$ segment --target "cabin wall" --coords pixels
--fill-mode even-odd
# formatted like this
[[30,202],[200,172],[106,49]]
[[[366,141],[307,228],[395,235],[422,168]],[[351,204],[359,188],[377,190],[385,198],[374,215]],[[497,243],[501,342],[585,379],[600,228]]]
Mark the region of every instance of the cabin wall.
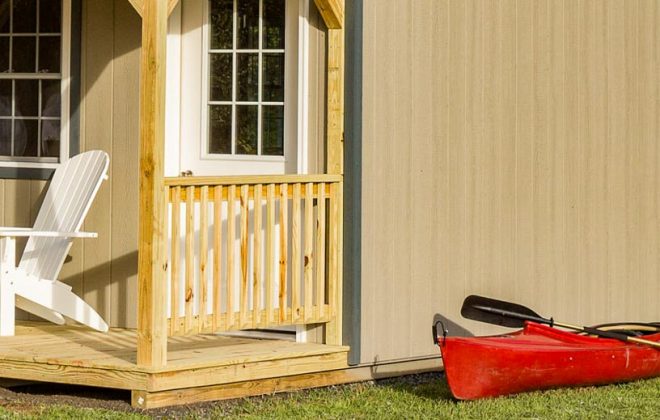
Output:
[[[75,292],[84,297],[112,326],[135,327],[137,322],[137,279],[139,140],[139,74],[141,31],[141,20],[127,0],[85,0],[83,4],[82,40],[81,123],[80,151],[102,149],[110,154],[109,180],[104,182],[86,219],[84,230],[98,232],[98,239],[76,240],[63,267],[60,279],[73,286]],[[324,171],[325,103],[325,58],[326,28],[316,8],[310,0],[309,61],[309,172],[314,173]],[[40,199],[47,185],[47,181],[13,180],[0,180],[0,221],[5,226],[31,226],[40,208]],[[20,247],[26,241],[18,241]]]
[[[80,138],[80,151],[102,149],[110,154],[109,181],[104,182],[86,219],[84,229],[100,233],[98,239],[75,240],[60,275],[60,280],[72,285],[76,293],[82,296],[112,325],[135,326],[136,322],[138,170],[138,101],[139,57],[141,20],[127,0],[86,0],[83,4],[82,18],[81,85],[81,101],[72,100],[73,107],[78,103],[81,117]],[[0,221],[6,226],[31,226],[39,210],[42,196],[48,183],[44,181],[18,180],[0,180]],[[18,245],[22,248],[26,241],[19,241]]]
[[111,325],[134,327],[136,323],[137,297],[137,278],[139,139],[139,73],[141,30],[141,20],[128,1],[120,0],[108,1],[97,0],[85,2],[83,12],[83,95],[82,150],[99,148],[107,151],[111,158],[110,178],[101,189],[85,222],[85,228],[99,232],[99,239],[83,243],[83,250],[77,266],[72,267],[85,297]]
[[459,311],[464,297],[472,293],[514,300],[560,320],[587,324],[621,320],[657,321],[660,317],[657,301],[660,291],[660,4],[656,1],[530,1],[364,0],[362,176],[361,361],[365,363],[437,355],[437,349],[431,343],[430,328],[433,315],[438,312],[474,333],[495,332],[493,328],[461,319]]

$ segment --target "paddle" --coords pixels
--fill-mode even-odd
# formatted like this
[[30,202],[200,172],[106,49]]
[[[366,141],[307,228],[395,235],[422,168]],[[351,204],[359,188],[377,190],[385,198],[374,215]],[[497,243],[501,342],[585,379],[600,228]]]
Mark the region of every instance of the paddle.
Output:
[[584,332],[601,337],[615,339],[622,341],[648,345],[656,348],[660,348],[660,342],[656,342],[626,335],[612,331],[606,331],[591,327],[583,327],[557,322],[552,318],[545,318],[528,308],[519,304],[473,295],[466,297],[461,310],[461,315],[465,318],[502,326],[516,328],[524,327],[524,321],[529,321]]

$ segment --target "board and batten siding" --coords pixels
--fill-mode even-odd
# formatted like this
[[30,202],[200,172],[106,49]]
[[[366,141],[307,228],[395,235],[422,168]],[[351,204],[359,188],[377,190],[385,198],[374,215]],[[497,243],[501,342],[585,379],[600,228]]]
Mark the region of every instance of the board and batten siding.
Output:
[[[82,2],[81,101],[72,99],[72,106],[79,105],[81,118],[80,137],[80,150],[103,149],[111,156],[108,181],[104,182],[86,219],[83,229],[100,233],[97,239],[75,240],[60,274],[60,280],[73,286],[75,292],[86,299],[111,325],[132,326],[136,325],[138,166],[138,102],[139,54],[141,35],[141,20],[127,0],[86,0]],[[24,180],[0,180],[0,220],[4,226],[31,226],[38,213],[47,182]]]
[[[73,286],[74,290],[96,309],[111,326],[135,327],[137,320],[137,281],[139,133],[139,77],[141,30],[141,19],[127,0],[84,0],[82,14],[82,59],[80,150],[102,149],[110,154],[109,180],[103,183],[84,223],[84,230],[98,232],[98,239],[75,240],[59,279]],[[326,28],[312,0],[310,0],[309,54],[309,172],[323,171],[324,164],[323,140],[325,136],[325,60]],[[36,217],[47,181],[0,180],[0,223],[5,226],[31,226]],[[18,240],[18,246],[24,245],[25,241]]]
[[362,242],[361,363],[438,355],[431,341],[430,327],[433,314],[440,313],[476,334],[498,331],[483,324],[462,320],[459,311],[464,297],[472,293],[517,301],[559,320],[587,324],[629,320],[652,321],[660,320],[660,17],[660,2],[655,0],[567,1],[489,0],[364,0],[362,179]]

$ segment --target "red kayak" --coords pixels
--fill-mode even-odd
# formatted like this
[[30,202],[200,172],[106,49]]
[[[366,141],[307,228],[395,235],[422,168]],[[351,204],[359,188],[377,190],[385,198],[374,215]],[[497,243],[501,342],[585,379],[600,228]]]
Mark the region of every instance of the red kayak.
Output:
[[[660,350],[649,346],[628,343],[612,339],[587,336],[565,331],[528,321],[522,330],[509,334],[484,337],[438,337],[447,379],[452,393],[458,399],[467,400],[504,395],[528,391],[562,387],[573,387],[616,383],[660,376]],[[660,332],[643,337],[650,341],[660,342]]]

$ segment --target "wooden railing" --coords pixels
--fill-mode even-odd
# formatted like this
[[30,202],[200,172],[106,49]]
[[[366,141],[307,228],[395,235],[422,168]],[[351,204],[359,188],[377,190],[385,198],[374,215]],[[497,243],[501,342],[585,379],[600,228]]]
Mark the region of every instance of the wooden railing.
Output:
[[169,199],[169,245],[168,272],[169,306],[168,310],[169,334],[173,336],[300,324],[316,324],[334,321],[338,310],[339,249],[341,194],[341,175],[280,175],[275,176],[223,177],[193,177],[167,178],[165,182]]

